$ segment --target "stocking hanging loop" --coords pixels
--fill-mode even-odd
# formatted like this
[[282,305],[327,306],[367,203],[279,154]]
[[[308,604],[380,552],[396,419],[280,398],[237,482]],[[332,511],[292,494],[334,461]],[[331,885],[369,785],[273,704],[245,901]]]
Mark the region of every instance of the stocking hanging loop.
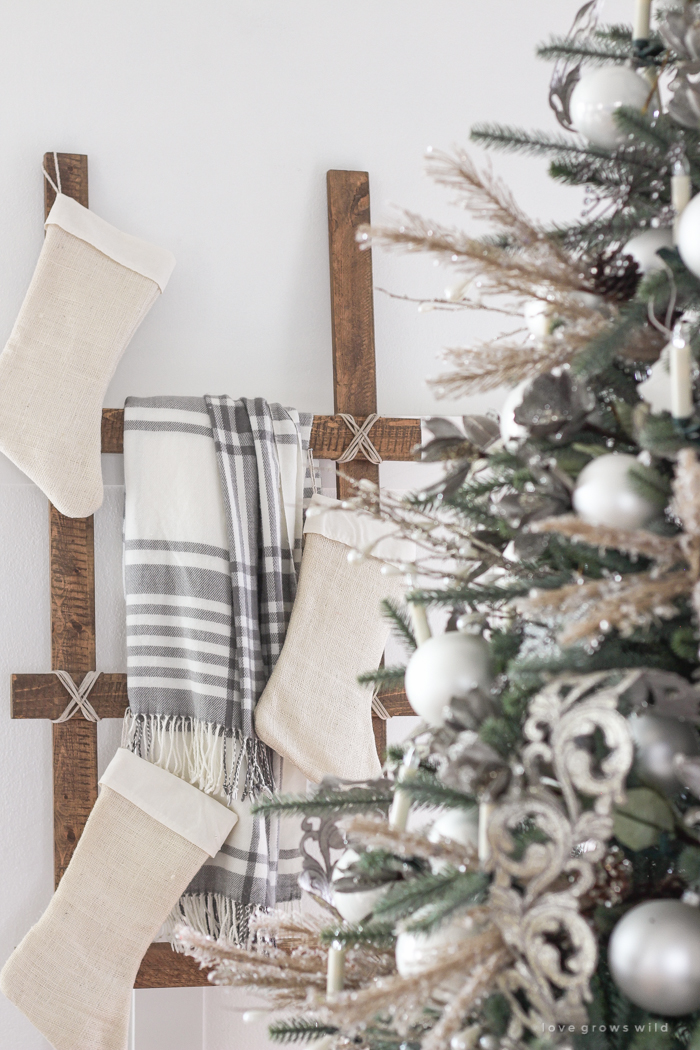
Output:
[[54,673],[69,694],[71,698],[63,712],[57,719],[52,720],[53,724],[58,724],[69,721],[79,710],[87,721],[97,723],[101,718],[94,709],[88,698],[89,694],[96,683],[102,672],[88,671],[79,686],[76,685],[71,675],[63,670],[55,670]]
[[354,436],[348,447],[338,460],[339,464],[347,463],[355,459],[361,450],[368,461],[373,464],[378,465],[382,463],[382,458],[371,440],[369,434],[376,421],[380,418],[376,412],[367,416],[363,424],[359,425],[351,414],[338,413]]

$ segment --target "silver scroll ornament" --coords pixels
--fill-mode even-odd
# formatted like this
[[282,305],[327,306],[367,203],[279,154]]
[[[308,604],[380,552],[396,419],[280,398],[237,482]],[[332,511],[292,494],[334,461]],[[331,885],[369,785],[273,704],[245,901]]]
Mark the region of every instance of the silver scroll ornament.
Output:
[[591,1000],[590,983],[597,961],[597,939],[579,909],[580,898],[595,884],[595,864],[603,859],[613,828],[613,807],[623,801],[625,783],[633,758],[633,745],[626,720],[617,709],[619,698],[636,682],[640,671],[558,676],[532,699],[524,729],[525,745],[521,755],[522,769],[489,817],[488,836],[491,851],[486,866],[494,874],[489,898],[491,915],[513,955],[513,963],[499,975],[498,986],[509,1002],[513,1013],[508,1036],[512,1046],[520,1042],[526,1029],[539,1036],[549,1025],[581,1025],[587,1022],[586,1002]]

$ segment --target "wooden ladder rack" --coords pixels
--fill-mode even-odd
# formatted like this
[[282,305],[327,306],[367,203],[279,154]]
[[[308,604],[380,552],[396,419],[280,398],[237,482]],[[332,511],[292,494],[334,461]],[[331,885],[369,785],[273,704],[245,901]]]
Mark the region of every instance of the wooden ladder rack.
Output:
[[[354,237],[358,226],[369,221],[369,177],[365,171],[329,171],[327,175],[333,348],[334,412],[351,414],[360,422],[377,410],[371,251],[359,251]],[[78,685],[86,672],[95,668],[94,518],[68,519],[49,504],[50,556],[51,667],[69,671]],[[97,797],[97,727],[79,714],[67,722],[53,726],[54,857],[55,883],[60,881]],[[208,986],[207,976],[192,959],[174,952],[168,944],[154,944],[147,950],[134,985],[138,988]],[[17,674],[12,676],[12,718],[57,718],[67,705],[67,694],[54,674]],[[381,418],[375,423],[370,436],[383,460],[408,462],[420,440],[420,420],[409,418]],[[311,444],[316,459],[339,460],[353,436],[339,415],[314,417]],[[125,674],[102,674],[89,697],[100,718],[122,718],[128,704]],[[63,192],[88,208],[88,168],[86,155],[57,154]],[[102,410],[102,453],[123,453],[123,409]],[[378,469],[361,454],[343,469],[351,478],[378,480]],[[414,714],[403,692],[382,694],[382,702],[390,716]],[[376,717],[373,722],[378,750],[382,753],[386,744],[385,723]],[[56,195],[45,181],[45,217]],[[341,499],[350,493],[350,482],[338,478],[338,494]],[[46,170],[52,171],[53,153],[44,156]]]

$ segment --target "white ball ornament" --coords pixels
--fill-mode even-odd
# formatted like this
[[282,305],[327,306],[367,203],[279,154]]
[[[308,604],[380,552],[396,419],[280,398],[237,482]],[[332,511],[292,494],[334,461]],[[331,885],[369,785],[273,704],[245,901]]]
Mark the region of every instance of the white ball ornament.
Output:
[[632,256],[637,263],[639,269],[642,274],[647,274],[659,271],[667,267],[662,258],[657,254],[659,250],[664,248],[673,249],[673,233],[669,228],[648,229],[632,238],[622,247],[622,254]]
[[634,1003],[647,1011],[667,1016],[680,1016],[700,1008],[700,910],[676,900],[651,900],[638,905],[630,910],[614,928],[609,944],[608,957],[611,974],[619,989]]
[[[390,883],[384,885],[354,892],[342,892],[334,888],[333,895],[333,904],[344,920],[352,924],[360,923],[373,911],[378,901],[386,892]],[[356,850],[346,849],[334,866],[332,878],[332,884],[345,877],[348,869],[360,858]]]
[[657,515],[657,507],[638,493],[629,479],[629,469],[638,463],[634,456],[627,454],[605,454],[594,459],[582,470],[578,478],[572,499],[575,511],[583,520],[592,525],[632,529],[641,528]]
[[677,246],[683,262],[693,275],[700,278],[700,194],[697,194],[683,210],[679,220],[677,234]]
[[515,422],[515,412],[522,402],[524,393],[530,382],[529,378],[516,385],[508,394],[504,402],[499,415],[500,434],[506,448],[513,451],[524,440],[528,437],[527,428]]
[[407,978],[416,976],[430,969],[440,962],[444,961],[446,954],[453,950],[472,935],[472,931],[463,925],[451,924],[426,934],[420,933],[401,932],[397,938],[395,950],[397,970],[402,977]]
[[440,727],[444,721],[444,710],[453,697],[464,696],[477,687],[488,691],[492,683],[489,648],[482,636],[466,634],[458,631],[435,636],[420,645],[410,658],[405,674],[405,690],[409,701],[415,712],[431,726]]
[[456,842],[466,847],[472,846],[478,849],[478,835],[479,831],[478,810],[476,806],[469,809],[457,808],[446,810],[432,825],[428,834],[429,841],[435,843],[439,842],[441,838]]
[[650,83],[626,66],[607,66],[584,74],[575,87],[570,100],[570,112],[573,125],[591,144],[610,149],[620,146],[626,141],[627,136],[619,127],[614,118],[615,111],[623,106],[641,111],[646,104],[650,91]]

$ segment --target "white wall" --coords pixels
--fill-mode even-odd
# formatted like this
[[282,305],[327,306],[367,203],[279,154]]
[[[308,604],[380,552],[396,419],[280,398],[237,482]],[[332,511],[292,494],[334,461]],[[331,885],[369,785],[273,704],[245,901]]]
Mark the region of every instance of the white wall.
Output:
[[[569,26],[579,0],[225,0],[23,0],[0,8],[0,339],[10,332],[42,242],[42,181],[39,165],[44,150],[89,153],[91,207],[106,220],[173,250],[179,260],[173,279],[125,355],[107,395],[107,405],[122,405],[125,395],[220,392],[278,400],[322,413],[333,410],[324,171],[335,166],[370,170],[374,218],[387,217],[392,200],[447,221],[461,221],[421,173],[424,148],[467,142],[470,125],[481,119],[552,128],[546,100],[549,69],[531,55],[536,42]],[[52,887],[50,728],[46,723],[9,721],[9,674],[49,669],[46,500],[5,461],[0,464],[0,899],[0,963],[46,906]],[[490,319],[417,313],[414,307],[376,295],[379,408],[384,414],[424,414],[498,403],[498,396],[437,406],[423,382],[441,345],[465,342],[492,327]],[[216,989],[137,993],[136,1050],[213,1050],[262,1044],[264,1025],[240,1031],[240,998]],[[125,668],[119,570],[120,464],[108,461],[106,506],[97,514],[98,667],[107,671]],[[542,161],[496,156],[495,163],[527,209],[544,218],[567,215],[579,197],[547,182]],[[446,277],[423,260],[374,255],[376,285],[419,296],[442,289]],[[47,1045],[16,1010],[0,998],[0,1050],[43,1050]],[[101,762],[116,746],[118,726],[100,726]],[[633,0],[608,0],[610,19],[627,18]]]

